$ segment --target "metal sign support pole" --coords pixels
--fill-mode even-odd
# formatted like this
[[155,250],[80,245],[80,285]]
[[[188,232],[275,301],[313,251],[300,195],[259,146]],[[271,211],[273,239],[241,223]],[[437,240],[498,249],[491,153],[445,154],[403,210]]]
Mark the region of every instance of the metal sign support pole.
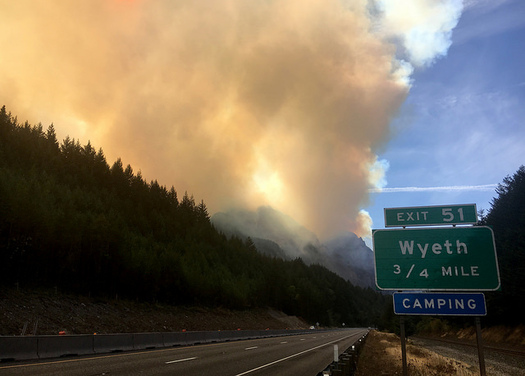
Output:
[[400,327],[401,347],[402,356],[403,372],[403,376],[408,376],[407,357],[406,348],[405,327],[405,318],[402,316],[400,316]]
[[486,376],[486,372],[484,355],[482,343],[482,338],[481,327],[480,318],[481,317],[477,316],[475,317],[476,331],[477,344],[478,350],[478,354],[480,370],[480,375],[482,376]]

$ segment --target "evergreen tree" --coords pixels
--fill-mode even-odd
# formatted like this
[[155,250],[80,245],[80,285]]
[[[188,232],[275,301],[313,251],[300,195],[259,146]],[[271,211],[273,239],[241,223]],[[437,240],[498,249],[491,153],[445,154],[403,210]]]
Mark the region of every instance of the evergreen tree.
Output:
[[489,314],[488,319],[494,323],[505,323],[510,324],[525,323],[525,303],[522,298],[525,293],[525,166],[521,166],[513,176],[507,176],[495,191],[499,195],[492,200],[490,210],[480,223],[492,227],[495,238],[501,281],[501,291],[487,294],[487,302]]

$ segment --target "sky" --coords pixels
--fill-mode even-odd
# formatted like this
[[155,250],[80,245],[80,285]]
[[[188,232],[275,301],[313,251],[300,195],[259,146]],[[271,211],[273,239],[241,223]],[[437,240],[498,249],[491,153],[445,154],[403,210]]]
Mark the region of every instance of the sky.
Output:
[[277,1],[209,0],[97,0],[78,2],[63,0],[0,0],[2,56],[0,60],[0,102],[21,121],[54,125],[59,139],[69,136],[103,149],[110,165],[119,157],[147,180],[153,180],[204,201],[211,213],[236,208],[272,207],[295,219],[323,239],[349,230],[365,238],[372,228],[383,228],[383,208],[476,202],[478,209],[488,209],[496,184],[523,164],[525,74],[524,70],[525,2],[518,0],[403,0],[281,0]]
[[415,72],[412,76],[412,86],[397,118],[392,122],[393,137],[378,158],[390,166],[385,175],[386,184],[382,192],[372,193],[370,205],[365,208],[370,214],[374,228],[384,228],[383,208],[475,203],[478,210],[489,211],[491,200],[498,196],[494,189],[506,176],[514,174],[525,161],[525,31],[525,2],[521,1],[466,1],[461,17],[452,34],[452,43],[445,56],[437,60],[431,67]]

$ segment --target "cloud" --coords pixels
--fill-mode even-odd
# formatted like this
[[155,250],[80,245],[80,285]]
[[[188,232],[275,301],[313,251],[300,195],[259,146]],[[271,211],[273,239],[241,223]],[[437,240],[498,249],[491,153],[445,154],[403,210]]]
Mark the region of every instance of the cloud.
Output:
[[379,33],[395,40],[403,47],[406,61],[417,67],[429,66],[438,58],[446,55],[447,51],[451,44],[452,30],[457,26],[463,7],[461,0],[448,0],[444,1],[428,0],[410,0],[401,2],[393,0],[376,0],[375,3],[379,13],[380,20]]
[[[447,43],[428,51],[419,51],[422,41],[439,42],[430,37],[433,32],[447,36],[454,24],[455,12],[440,12],[433,1],[417,6],[419,22],[414,17],[403,19],[388,6],[386,33],[373,32],[378,21],[372,18],[366,1],[315,0],[261,1],[222,0],[136,1],[98,0],[76,2],[68,1],[21,0],[2,2],[3,19],[0,28],[3,56],[0,62],[0,101],[21,118],[34,122],[54,123],[60,137],[69,135],[103,148],[110,161],[120,157],[149,179],[158,179],[161,184],[172,185],[180,192],[188,191],[206,202],[211,213],[237,206],[252,209],[262,205],[271,205],[322,236],[360,228],[362,216],[359,211],[368,202],[368,190],[381,176],[375,152],[389,141],[389,125],[407,94],[412,68],[396,56],[396,48],[389,36],[402,38],[410,62],[426,64],[445,50]],[[426,35],[421,42],[408,34]],[[430,20],[434,28],[422,28]],[[456,2],[445,2],[446,9]]]
[[482,185],[473,185],[451,186],[422,187],[399,187],[377,188],[373,188],[368,191],[374,193],[400,193],[423,192],[433,192],[446,191],[450,192],[455,191],[493,191],[497,188],[497,184],[486,184]]

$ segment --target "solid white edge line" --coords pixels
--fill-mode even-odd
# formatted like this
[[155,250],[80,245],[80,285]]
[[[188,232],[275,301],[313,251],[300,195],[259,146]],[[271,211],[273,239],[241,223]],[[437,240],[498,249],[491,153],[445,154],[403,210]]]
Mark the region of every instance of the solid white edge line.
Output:
[[256,371],[267,367],[278,363],[292,358],[328,345],[335,342],[341,341],[345,339],[355,335],[356,334],[352,334],[326,343],[298,353],[263,365],[244,372],[236,375],[234,376],[242,376]]
[[165,362],[165,364],[169,364],[181,362],[193,360],[197,359],[197,357],[193,357],[189,358],[181,359],[170,361]]

